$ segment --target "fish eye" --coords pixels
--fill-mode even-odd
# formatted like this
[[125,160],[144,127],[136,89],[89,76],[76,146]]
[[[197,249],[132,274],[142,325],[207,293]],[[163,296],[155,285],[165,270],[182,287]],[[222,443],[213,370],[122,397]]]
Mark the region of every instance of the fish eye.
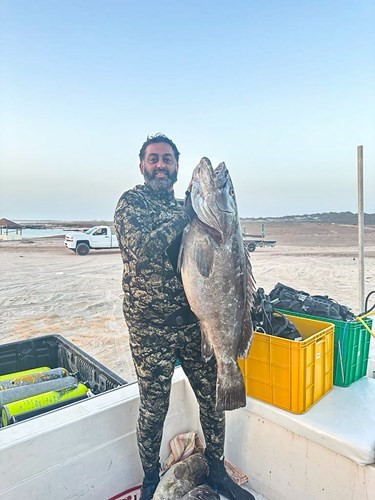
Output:
[[235,195],[234,190],[233,188],[230,188],[229,193],[232,197],[233,196]]

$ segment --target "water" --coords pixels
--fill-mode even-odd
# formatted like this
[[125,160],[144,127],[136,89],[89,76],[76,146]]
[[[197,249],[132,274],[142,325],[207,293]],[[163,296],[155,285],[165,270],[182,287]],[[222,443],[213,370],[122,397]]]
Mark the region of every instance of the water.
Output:
[[26,228],[22,230],[22,237],[25,238],[39,238],[64,235],[67,233],[62,228],[42,229],[26,229]]

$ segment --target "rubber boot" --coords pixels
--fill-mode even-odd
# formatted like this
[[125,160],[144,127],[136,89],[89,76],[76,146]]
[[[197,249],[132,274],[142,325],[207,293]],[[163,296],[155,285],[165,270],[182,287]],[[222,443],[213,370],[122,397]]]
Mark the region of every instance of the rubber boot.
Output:
[[255,500],[255,497],[249,492],[241,487],[233,481],[226,471],[224,463],[224,459],[219,460],[217,459],[211,459],[207,456],[209,464],[209,473],[207,481],[210,486],[218,493],[230,500]]
[[147,472],[145,472],[140,495],[140,500],[152,500],[155,491],[157,487],[160,480],[159,471],[159,466],[157,468]]

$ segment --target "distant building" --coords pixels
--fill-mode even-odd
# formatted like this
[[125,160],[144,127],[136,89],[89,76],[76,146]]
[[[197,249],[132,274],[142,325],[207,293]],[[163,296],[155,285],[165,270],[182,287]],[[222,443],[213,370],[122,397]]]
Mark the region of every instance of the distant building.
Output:
[[17,240],[22,239],[22,226],[16,223],[5,218],[1,218],[3,219],[0,219],[0,240]]

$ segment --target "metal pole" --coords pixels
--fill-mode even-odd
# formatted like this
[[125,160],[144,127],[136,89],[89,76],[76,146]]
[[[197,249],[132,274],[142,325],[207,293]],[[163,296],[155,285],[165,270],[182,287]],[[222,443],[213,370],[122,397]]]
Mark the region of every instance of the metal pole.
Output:
[[358,183],[358,238],[359,260],[359,308],[360,312],[364,312],[364,207],[363,184],[363,146],[357,146],[357,161]]

